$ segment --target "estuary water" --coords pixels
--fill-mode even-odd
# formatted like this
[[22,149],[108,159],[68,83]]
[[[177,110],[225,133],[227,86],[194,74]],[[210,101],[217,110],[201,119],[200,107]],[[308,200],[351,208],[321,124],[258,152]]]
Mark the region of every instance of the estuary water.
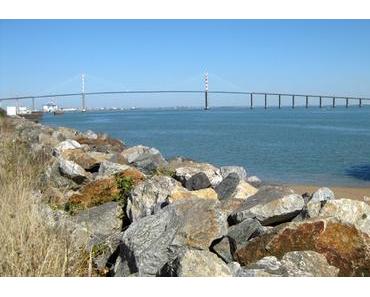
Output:
[[308,184],[319,185],[370,186],[370,107],[359,108],[353,107],[347,109],[340,107],[334,108],[308,108],[297,107],[294,109],[284,108],[280,110],[273,108],[265,110],[261,108],[251,110],[244,108],[219,108],[206,111],[200,110],[139,110],[102,112],[66,113],[62,116],[44,115],[43,123],[52,126],[62,126],[75,128],[83,131],[88,130],[105,133],[122,140],[129,146],[140,144],[158,148],[166,158],[181,156],[218,165],[240,165],[245,167],[250,175],[257,175],[266,182]]

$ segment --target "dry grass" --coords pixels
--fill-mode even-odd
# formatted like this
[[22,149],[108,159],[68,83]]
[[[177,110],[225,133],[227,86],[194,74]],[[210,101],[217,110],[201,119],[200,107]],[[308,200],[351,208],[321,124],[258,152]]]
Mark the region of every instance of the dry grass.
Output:
[[79,276],[88,275],[88,254],[72,249],[67,232],[60,230],[50,229],[41,218],[35,206],[37,202],[32,193],[37,188],[39,178],[44,162],[44,156],[31,154],[26,144],[14,139],[6,125],[4,118],[0,118],[0,243],[0,276]]

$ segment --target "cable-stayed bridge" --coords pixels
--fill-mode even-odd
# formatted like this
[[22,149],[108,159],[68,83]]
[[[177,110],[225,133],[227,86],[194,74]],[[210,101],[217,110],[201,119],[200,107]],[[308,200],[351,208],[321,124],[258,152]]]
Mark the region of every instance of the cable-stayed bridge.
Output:
[[279,108],[283,108],[282,99],[286,100],[288,98],[290,101],[289,107],[294,109],[296,106],[297,99],[304,99],[304,107],[308,108],[312,106],[323,107],[323,100],[330,100],[332,108],[334,108],[339,105],[347,108],[355,102],[356,105],[361,108],[362,106],[367,104],[370,100],[370,98],[364,97],[343,96],[323,94],[305,94],[266,92],[240,91],[214,90],[209,90],[208,83],[208,73],[206,73],[204,77],[204,90],[181,90],[177,89],[171,90],[132,90],[102,91],[86,92],[85,87],[85,75],[81,74],[81,92],[75,92],[53,93],[30,95],[22,96],[6,97],[0,98],[0,108],[3,101],[16,101],[17,107],[20,100],[32,100],[32,110],[36,111],[36,100],[39,99],[51,98],[75,97],[80,98],[80,111],[87,111],[86,99],[88,96],[99,95],[103,96],[106,95],[133,94],[200,94],[199,99],[203,101],[204,110],[210,109],[209,98],[212,94],[235,95],[241,95],[245,106],[253,109],[255,106],[254,102],[256,97],[263,98],[263,103],[262,107],[266,109],[271,106],[271,102],[276,103],[273,105]]

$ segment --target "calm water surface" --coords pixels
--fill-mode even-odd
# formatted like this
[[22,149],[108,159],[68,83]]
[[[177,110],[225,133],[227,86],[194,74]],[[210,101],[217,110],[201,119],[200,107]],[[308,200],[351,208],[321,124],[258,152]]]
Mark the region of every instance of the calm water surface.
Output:
[[175,111],[151,110],[106,112],[66,113],[62,116],[45,115],[43,121],[47,125],[72,127],[83,131],[90,129],[94,131],[107,133],[114,137],[119,138],[129,145],[141,144],[158,148],[167,158],[179,155],[219,165],[243,165],[251,175],[256,175],[266,181],[284,183],[302,183],[322,185],[370,186],[370,108],[355,108],[345,109],[339,107],[335,109],[307,109],[302,108],[277,110],[272,108],[267,110],[257,108],[253,110],[243,109],[214,109],[206,112],[199,110]]

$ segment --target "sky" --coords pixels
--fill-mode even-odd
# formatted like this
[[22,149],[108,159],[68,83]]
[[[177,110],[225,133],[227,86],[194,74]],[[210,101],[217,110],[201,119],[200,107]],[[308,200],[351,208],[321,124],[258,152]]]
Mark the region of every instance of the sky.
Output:
[[[86,73],[86,91],[149,90],[167,89],[202,90],[204,73],[209,72],[209,90],[304,93],[370,97],[370,21],[362,20],[175,20],[0,20],[0,97],[71,92],[79,92],[81,88],[81,74]],[[140,106],[199,105],[203,99],[198,95],[183,95],[97,96],[87,98],[88,105],[92,107],[133,105]],[[246,99],[241,97],[210,96],[210,103],[223,105],[244,104]],[[79,98],[61,98],[59,104],[65,107],[79,105]]]

